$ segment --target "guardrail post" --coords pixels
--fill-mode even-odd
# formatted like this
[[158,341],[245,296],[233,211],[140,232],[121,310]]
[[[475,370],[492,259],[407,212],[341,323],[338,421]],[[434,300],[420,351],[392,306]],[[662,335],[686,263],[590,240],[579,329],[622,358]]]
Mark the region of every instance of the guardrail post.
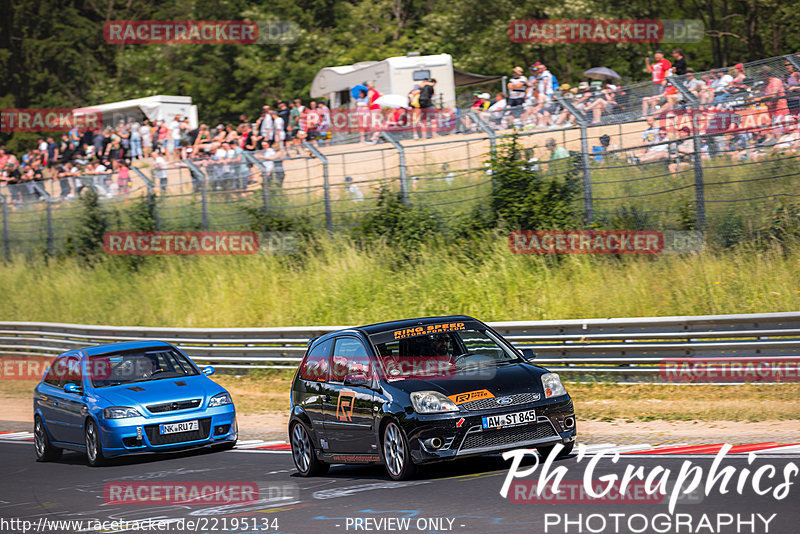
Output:
[[315,157],[319,159],[322,165],[323,173],[323,188],[326,228],[329,234],[333,232],[333,226],[329,181],[328,159],[320,152],[316,146],[308,142],[303,142],[303,146],[311,152]]
[[7,207],[7,200],[4,195],[0,194],[0,204],[2,204],[2,212],[3,234],[3,242],[4,254],[7,261],[11,261],[10,243]]
[[579,110],[568,100],[564,99],[560,94],[556,96],[557,101],[573,115],[575,116],[580,129],[581,145],[581,163],[583,178],[584,202],[584,213],[586,224],[591,225],[594,221],[591,176],[589,155],[588,138],[588,120],[585,114]]
[[407,177],[407,168],[405,158],[405,154],[403,146],[387,131],[381,132],[381,136],[385,139],[398,151],[399,159],[400,185],[401,198],[403,203],[409,205]]
[[702,148],[701,139],[698,133],[697,123],[694,117],[700,109],[699,100],[693,93],[686,88],[680,79],[670,76],[668,80],[683,96],[690,106],[692,110],[692,126],[691,131],[692,135],[694,156],[693,161],[695,184],[696,220],[697,229],[701,232],[705,232],[706,220],[704,185],[704,173],[702,163]]

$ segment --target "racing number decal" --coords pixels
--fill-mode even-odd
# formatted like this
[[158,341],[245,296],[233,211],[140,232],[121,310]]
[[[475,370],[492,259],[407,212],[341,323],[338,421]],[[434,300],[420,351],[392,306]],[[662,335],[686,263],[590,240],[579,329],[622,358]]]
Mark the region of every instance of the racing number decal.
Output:
[[336,418],[341,421],[345,421],[352,422],[352,417],[354,406],[355,396],[355,392],[348,390],[341,390],[339,396],[337,406]]
[[491,392],[485,389],[468,392],[461,393],[447,397],[457,405],[477,400],[489,398],[493,398],[494,396]]

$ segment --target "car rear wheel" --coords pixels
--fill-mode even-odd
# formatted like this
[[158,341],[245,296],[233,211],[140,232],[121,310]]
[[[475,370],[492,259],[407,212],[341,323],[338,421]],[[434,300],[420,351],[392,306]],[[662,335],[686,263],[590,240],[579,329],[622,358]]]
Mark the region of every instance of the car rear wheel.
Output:
[[[574,441],[564,444],[564,448],[560,451],[556,458],[556,459],[560,459],[565,457],[570,454],[573,450],[574,446]],[[554,444],[550,446],[537,447],[537,450],[544,460],[545,460],[549,457],[550,453],[554,448]]]
[[58,459],[62,456],[63,449],[52,446],[42,419],[37,415],[34,422],[34,441],[37,461],[42,462],[53,461]]
[[383,458],[384,464],[389,475],[393,480],[406,480],[412,478],[416,471],[416,467],[411,460],[407,438],[398,425],[394,422],[389,422],[384,429],[383,438]]
[[88,419],[85,428],[85,440],[88,466],[97,467],[105,464],[106,460],[103,454],[99,430],[93,419]]
[[304,426],[300,423],[296,423],[292,426],[291,433],[291,445],[293,460],[300,475],[304,477],[314,476],[326,473],[330,467],[329,464],[319,461],[317,458],[309,436]]

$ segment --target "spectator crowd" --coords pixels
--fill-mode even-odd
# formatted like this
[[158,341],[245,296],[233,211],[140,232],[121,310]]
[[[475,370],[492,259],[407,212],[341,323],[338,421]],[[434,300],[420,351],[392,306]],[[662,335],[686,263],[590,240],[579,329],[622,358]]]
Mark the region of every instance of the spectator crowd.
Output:
[[[628,155],[629,162],[639,164],[665,160],[679,169],[681,162],[690,160],[693,146],[688,127],[670,133],[656,120],[667,112],[687,109],[687,99],[696,99],[698,110],[712,112],[749,107],[765,111],[774,122],[757,130],[732,131],[719,135],[702,137],[703,158],[725,152],[738,159],[759,159],[774,151],[800,151],[800,134],[796,119],[800,113],[800,74],[791,61],[745,68],[741,63],[729,68],[717,69],[697,75],[689,67],[681,49],[675,48],[669,61],[660,49],[644,62],[652,82],[636,88],[617,85],[614,78],[579,82],[575,87],[559,81],[545,64],[537,61],[530,66],[527,76],[521,66],[514,67],[504,91],[491,95],[485,92],[475,92],[471,110],[494,128],[548,129],[569,127],[576,122],[575,110],[587,117],[592,125],[645,119],[647,126],[642,138],[643,149]],[[162,188],[168,184],[168,168],[190,161],[207,172],[215,189],[241,190],[253,183],[254,166],[251,156],[260,161],[260,171],[279,186],[284,181],[283,159],[304,154],[304,142],[317,145],[329,142],[332,129],[331,111],[324,102],[312,101],[306,105],[298,99],[262,108],[255,119],[242,114],[236,124],[192,127],[188,118],[178,115],[166,120],[145,120],[83,131],[73,129],[61,135],[41,137],[33,148],[18,156],[0,146],[0,195],[7,191],[12,204],[45,199],[45,181],[55,181],[60,199],[75,198],[89,185],[108,196],[129,194],[139,166],[138,161],[148,159],[154,169],[153,175]],[[438,121],[429,119],[435,110],[436,80],[428,79],[420,81],[407,95],[408,103],[394,108],[384,128],[411,124],[410,135],[416,138],[436,135]],[[370,81],[353,96],[360,142],[377,143],[381,132],[369,129],[369,114],[381,109],[381,94]],[[478,130],[478,125],[464,115],[461,120],[466,129]],[[560,159],[564,148],[547,146]],[[670,80],[674,76],[681,81],[679,88]],[[608,150],[607,142],[599,150]]]

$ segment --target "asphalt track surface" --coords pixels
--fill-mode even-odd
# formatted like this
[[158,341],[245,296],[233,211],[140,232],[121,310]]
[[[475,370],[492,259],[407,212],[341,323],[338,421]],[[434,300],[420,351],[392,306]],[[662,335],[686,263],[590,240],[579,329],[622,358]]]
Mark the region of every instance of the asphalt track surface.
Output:
[[[793,486],[786,498],[777,501],[772,494],[757,496],[748,482],[741,496],[734,490],[727,494],[694,492],[680,499],[672,517],[665,501],[637,500],[628,503],[588,501],[566,502],[514,502],[499,495],[510,465],[497,454],[427,467],[414,481],[392,482],[380,466],[335,466],[324,476],[306,479],[296,476],[290,453],[285,451],[237,450],[222,452],[199,450],[170,454],[127,457],[100,468],[87,467],[83,454],[66,452],[59,462],[36,463],[31,441],[0,443],[0,532],[158,532],[150,526],[137,527],[135,521],[165,521],[171,532],[286,533],[403,532],[509,533],[688,532],[718,533],[763,532],[794,534],[800,531],[800,489]],[[259,486],[259,501],[248,504],[203,503],[184,505],[155,503],[107,504],[104,489],[109,484],[132,482],[157,484],[195,481],[212,482],[251,481]],[[688,461],[707,472],[714,458],[710,455],[665,455],[624,455],[617,464],[603,457],[592,478],[613,474],[621,476],[626,465],[641,466],[648,472],[658,465],[671,470],[673,481],[682,463]],[[788,463],[800,464],[800,454],[763,451],[750,465],[747,454],[726,457],[722,464],[736,467],[737,477],[745,467],[754,472],[761,465],[772,464],[780,476]],[[555,463],[568,469],[564,481],[582,481],[590,456],[578,461],[575,455]],[[58,520],[84,521],[83,527],[53,528]],[[676,514],[682,514],[684,525],[675,526]],[[774,516],[767,525],[756,515]],[[564,513],[574,523],[564,526]],[[533,476],[519,480],[534,481],[542,467]],[[106,521],[99,530],[92,521]],[[705,515],[711,523],[710,530],[702,520]],[[523,461],[521,469],[533,464]]]

